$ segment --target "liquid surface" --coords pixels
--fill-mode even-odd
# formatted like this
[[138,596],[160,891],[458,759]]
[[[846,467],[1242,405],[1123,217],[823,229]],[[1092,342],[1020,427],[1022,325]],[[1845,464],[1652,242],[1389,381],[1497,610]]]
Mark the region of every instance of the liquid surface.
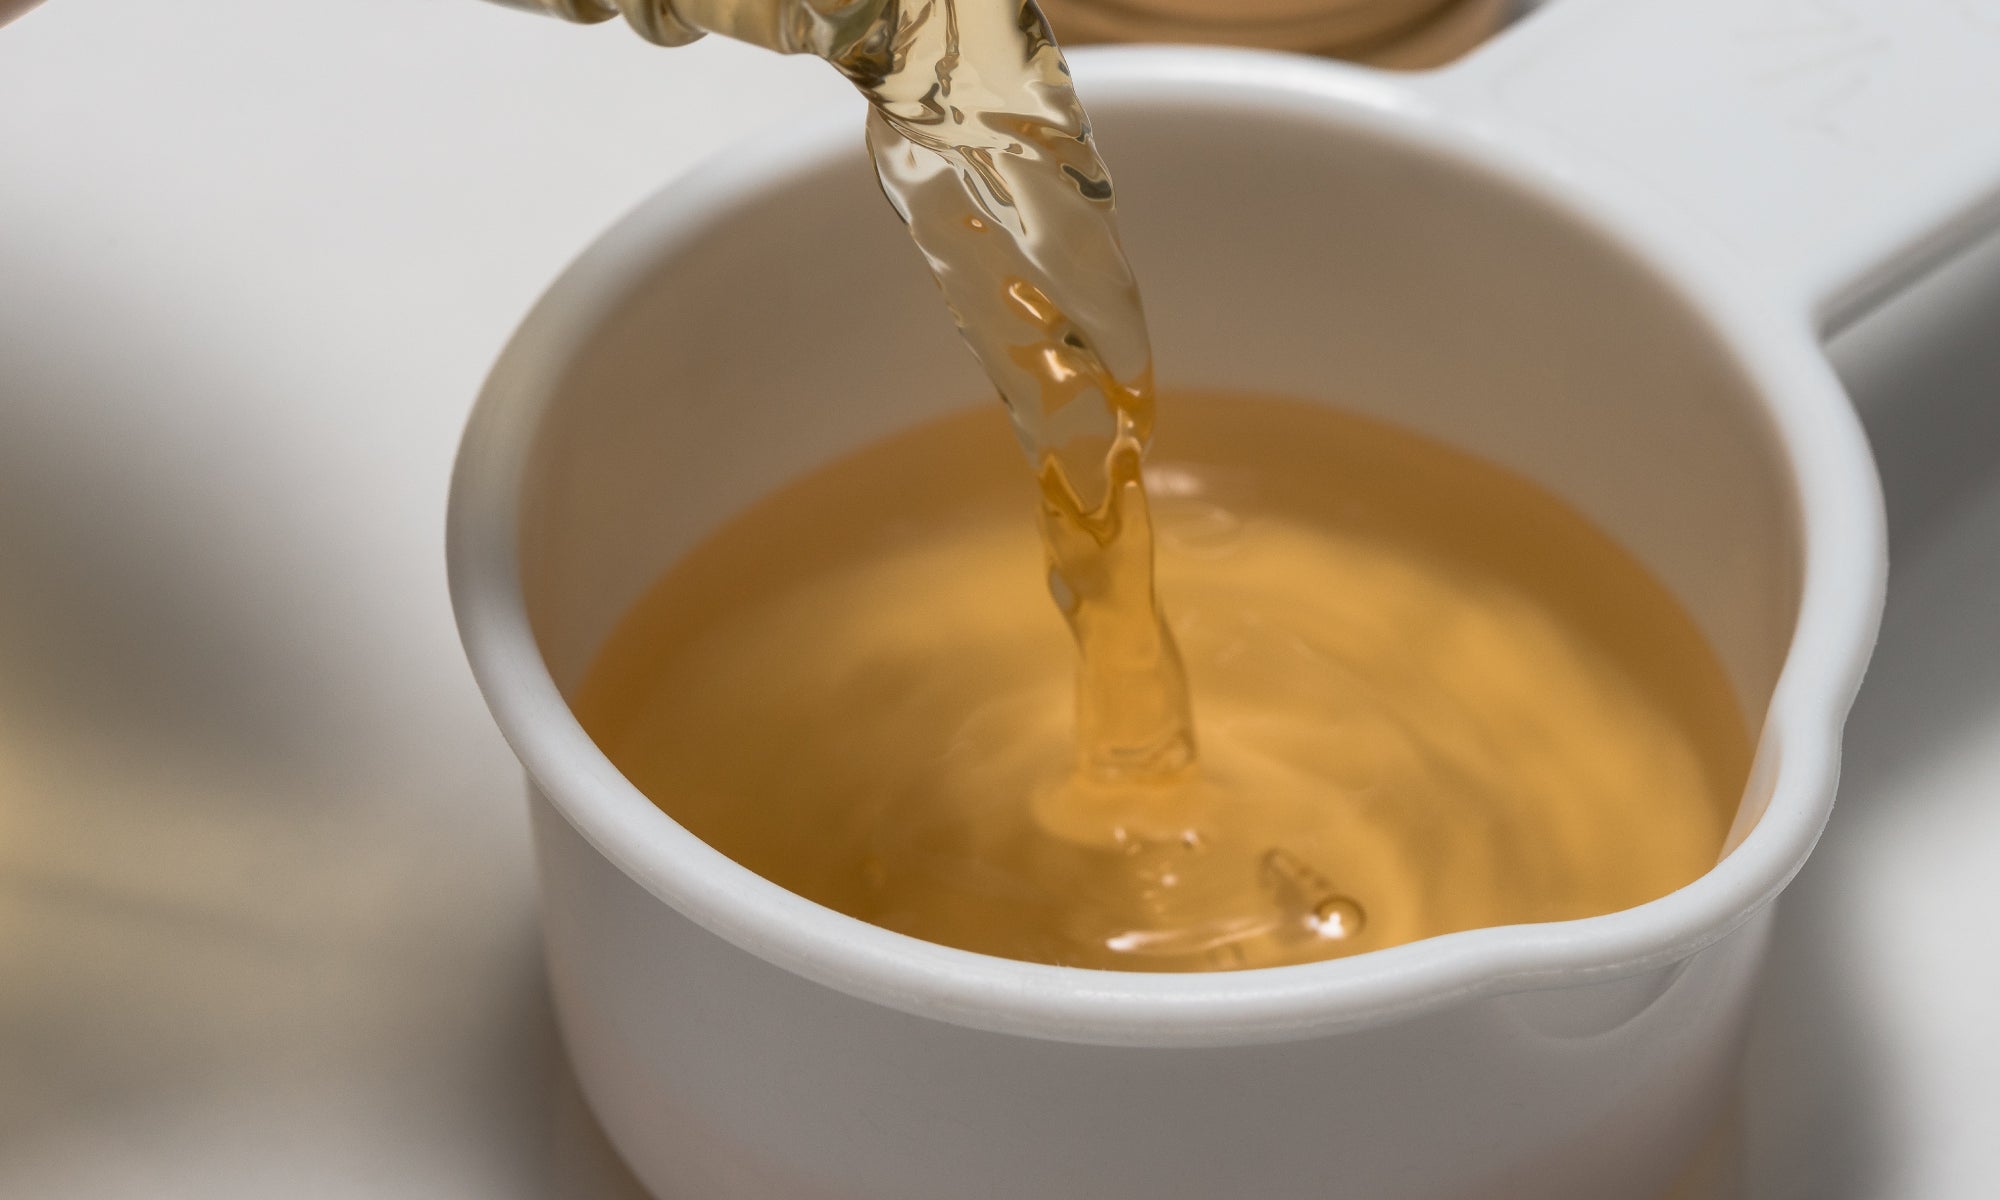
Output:
[[1075,772],[1075,695],[1062,624],[1035,592],[1042,551],[1022,512],[1037,500],[993,413],[967,413],[882,443],[794,484],[728,525],[659,582],[610,638],[574,699],[580,720],[627,777],[694,833],[755,872],[836,910],[930,941],[1019,959],[1121,970],[1214,970],[1312,961],[1479,926],[1585,917],[1640,904],[1693,880],[1716,860],[1751,751],[1721,668],[1685,614],[1625,551],[1558,501],[1512,475],[1401,431],[1313,406],[1230,395],[1171,397],[1152,483],[1160,584],[1196,695],[1203,762],[1171,783],[1127,787]]

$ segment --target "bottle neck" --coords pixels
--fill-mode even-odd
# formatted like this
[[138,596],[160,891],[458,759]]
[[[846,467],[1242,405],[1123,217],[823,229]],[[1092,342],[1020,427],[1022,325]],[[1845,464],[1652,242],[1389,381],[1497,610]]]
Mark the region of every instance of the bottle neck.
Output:
[[597,23],[623,14],[630,27],[649,40],[665,46],[686,45],[710,32],[784,53],[804,53],[835,60],[845,56],[868,30],[878,27],[882,13],[898,0],[494,0],[511,7],[522,8],[579,23]]

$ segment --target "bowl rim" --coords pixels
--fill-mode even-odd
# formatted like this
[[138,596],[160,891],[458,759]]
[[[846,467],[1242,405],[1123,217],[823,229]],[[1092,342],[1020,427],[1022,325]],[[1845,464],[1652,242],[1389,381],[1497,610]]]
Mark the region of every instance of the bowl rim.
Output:
[[1326,962],[1220,973],[1160,974],[1069,968],[1009,960],[923,942],[823,908],[753,874],[688,833],[631,786],[576,723],[545,664],[529,623],[518,564],[519,494],[542,417],[575,355],[653,270],[738,202],[854,152],[851,113],[730,150],[645,201],[581,253],[523,320],[489,376],[468,422],[451,483],[446,553],[453,605],[469,662],[497,722],[536,786],[597,851],[656,898],[730,943],[785,969],[871,1003],[976,1029],[1062,1041],[1161,1047],[1215,1046],[1301,1039],[1404,1018],[1485,996],[1610,980],[1679,963],[1726,936],[1766,906],[1802,866],[1832,809],[1841,732],[1875,639],[1886,567],[1880,485],[1858,421],[1804,314],[1784,311],[1698,236],[1596,184],[1588,164],[1433,101],[1419,80],[1263,51],[1178,47],[1087,50],[1073,56],[1092,104],[1105,110],[1202,104],[1206,110],[1312,119],[1398,140],[1509,182],[1617,243],[1679,294],[1764,400],[1797,508],[1802,569],[1798,617],[1757,748],[1751,787],[1769,786],[1769,802],[1754,827],[1712,870],[1675,892],[1632,909],[1564,922],[1479,928]]

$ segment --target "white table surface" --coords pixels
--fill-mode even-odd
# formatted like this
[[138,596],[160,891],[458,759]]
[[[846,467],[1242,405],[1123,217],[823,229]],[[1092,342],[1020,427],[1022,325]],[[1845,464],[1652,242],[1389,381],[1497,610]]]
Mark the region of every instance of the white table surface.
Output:
[[[663,56],[615,29],[574,30],[463,0],[53,0],[0,32],[0,1196],[59,1200],[314,1197],[626,1200],[635,1194],[579,1106],[556,1045],[541,979],[519,777],[464,668],[447,608],[440,542],[446,480],[457,431],[484,372],[517,319],[568,258],[621,211],[711,150],[807,107],[849,102],[814,65],[714,43]],[[1834,347],[1871,425],[1890,487],[1896,563],[1884,645],[1851,727],[1848,772],[1832,830],[1784,905],[1777,960],[1751,1053],[1740,1125],[1742,1194],[1757,1200],[1945,1200],[2000,1195],[2000,338],[2000,247],[1991,247]]]

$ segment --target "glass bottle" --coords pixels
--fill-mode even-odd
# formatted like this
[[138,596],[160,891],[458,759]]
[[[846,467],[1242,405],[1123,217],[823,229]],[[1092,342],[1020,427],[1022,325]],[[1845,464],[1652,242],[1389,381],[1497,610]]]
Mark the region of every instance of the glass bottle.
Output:
[[508,6],[540,12],[581,23],[594,23],[622,15],[639,34],[664,46],[686,45],[710,32],[786,53],[805,53],[835,59],[876,24],[881,12],[896,0],[496,0]]

